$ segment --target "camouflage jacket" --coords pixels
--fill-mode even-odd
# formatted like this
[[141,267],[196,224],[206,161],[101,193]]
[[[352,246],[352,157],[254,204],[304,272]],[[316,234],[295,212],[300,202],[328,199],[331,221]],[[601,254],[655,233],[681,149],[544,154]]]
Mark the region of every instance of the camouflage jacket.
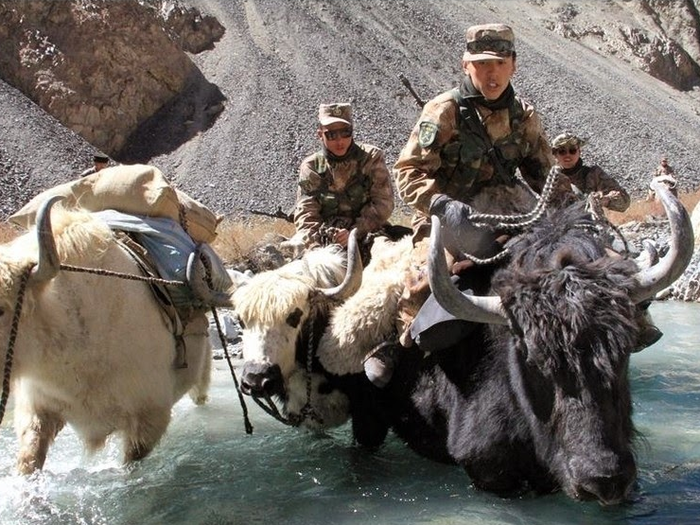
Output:
[[322,242],[320,232],[321,226],[351,229],[356,227],[360,236],[378,230],[387,222],[394,208],[394,196],[389,172],[385,162],[383,151],[374,146],[366,144],[353,144],[348,154],[342,160],[331,160],[320,151],[304,159],[300,167],[297,200],[294,217],[294,221],[297,232],[301,232],[304,243],[308,246]]
[[562,170],[569,177],[571,184],[577,188],[584,196],[594,192],[600,192],[607,202],[603,202],[603,206],[611,210],[621,212],[625,211],[630,206],[630,197],[628,193],[614,178],[609,175],[600,167],[596,165],[586,166],[581,163],[570,169]]
[[[484,140],[463,125],[454,90],[442,94],[427,103],[396,163],[393,171],[400,198],[416,211],[413,225],[415,230],[426,222],[431,199],[435,194],[441,193],[472,205],[476,197],[490,186],[514,186],[513,174],[517,168],[534,191],[540,192],[554,160],[539,117],[533,107],[516,96],[510,107],[494,110],[473,104],[492,144],[500,157],[510,180],[504,180],[496,174]],[[555,194],[571,193],[568,181],[564,176],[556,186]],[[487,209],[478,209],[483,213],[493,212]]]

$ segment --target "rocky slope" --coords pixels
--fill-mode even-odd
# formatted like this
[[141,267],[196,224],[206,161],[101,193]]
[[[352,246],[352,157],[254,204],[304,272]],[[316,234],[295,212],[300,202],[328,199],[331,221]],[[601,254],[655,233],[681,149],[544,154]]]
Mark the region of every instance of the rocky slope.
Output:
[[[140,127],[112,157],[123,162],[149,162],[157,165],[182,188],[220,213],[244,214],[253,209],[272,210],[293,205],[297,167],[303,157],[316,149],[316,109],[321,102],[348,100],[354,103],[358,138],[386,149],[388,163],[394,162],[419,113],[397,76],[403,72],[425,98],[435,95],[458,82],[465,27],[479,22],[502,21],[515,27],[519,64],[514,82],[516,89],[539,109],[550,137],[569,129],[590,139],[583,156],[618,177],[636,198],[644,195],[650,173],[662,155],[668,155],[681,178],[682,190],[693,190],[700,186],[700,65],[698,0],[587,0],[572,2],[556,0],[410,0],[341,2],[333,0],[192,0],[185,4],[218,21],[225,31],[218,41],[190,49],[186,56],[194,66],[176,97],[150,105],[150,110],[137,118]],[[69,179],[88,162],[93,146],[57,123],[6,83],[0,81],[0,161],[3,216],[43,187]],[[51,16],[60,18],[66,6],[109,21],[117,11],[124,20],[113,26],[126,36],[114,56],[129,56],[130,26],[140,31],[144,23],[129,23],[130,12],[141,13],[131,2],[73,0],[40,2],[53,5]],[[149,5],[158,12],[168,45],[155,44],[132,55],[149,54],[148,61],[161,63],[188,49],[179,38],[197,23],[165,23],[173,2],[151,0]],[[86,23],[72,31],[85,43],[82,49],[98,49],[105,38]],[[81,54],[58,46],[54,55],[72,63],[61,65],[80,75]],[[70,99],[76,115],[83,115],[81,105],[90,106],[92,89],[79,92],[85,100]],[[146,91],[130,91],[123,107],[136,105]],[[118,134],[111,123],[94,126],[109,136]],[[137,74],[120,61],[120,76]],[[10,4],[21,5],[25,2],[0,0],[0,10]],[[24,84],[4,75],[3,79],[24,90]]]

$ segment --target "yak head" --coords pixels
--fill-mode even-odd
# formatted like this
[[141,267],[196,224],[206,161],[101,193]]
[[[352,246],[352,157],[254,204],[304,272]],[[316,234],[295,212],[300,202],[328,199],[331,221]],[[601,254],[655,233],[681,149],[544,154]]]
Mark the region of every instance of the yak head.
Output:
[[508,373],[508,380],[518,408],[519,427],[527,429],[524,436],[536,453],[537,461],[568,495],[577,499],[595,499],[604,504],[618,503],[626,498],[636,478],[636,467],[632,449],[634,433],[628,375],[629,357],[635,346],[638,328],[635,320],[636,304],[652,297],[682,274],[692,255],[692,230],[687,213],[671,193],[660,189],[670,219],[672,238],[669,252],[655,265],[641,270],[635,261],[610,253],[592,229],[593,221],[579,205],[562,211],[531,231],[516,238],[509,246],[510,262],[494,274],[492,281],[493,296],[478,297],[463,293],[451,285],[447,275],[438,220],[433,219],[430,273],[431,286],[437,299],[448,311],[463,319],[492,324],[490,344]]
[[295,383],[307,368],[307,356],[313,356],[332,308],[354,293],[359,287],[362,276],[362,266],[354,232],[350,238],[347,254],[338,245],[307,251],[302,259],[294,261],[278,269],[255,275],[249,282],[234,293],[232,303],[239,319],[242,331],[244,365],[242,369],[241,385],[244,393],[256,396],[276,395],[284,399],[289,399],[289,385]]

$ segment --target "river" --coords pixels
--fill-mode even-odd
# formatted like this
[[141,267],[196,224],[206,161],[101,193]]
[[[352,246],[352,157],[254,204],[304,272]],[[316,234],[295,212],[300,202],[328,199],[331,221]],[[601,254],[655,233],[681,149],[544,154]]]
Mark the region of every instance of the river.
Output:
[[700,524],[700,305],[670,302],[651,305],[656,322],[665,335],[657,344],[632,357],[630,375],[633,394],[635,423],[642,436],[637,447],[639,485],[630,504],[611,508],[572,501],[561,494],[504,499],[475,490],[460,468],[437,464],[417,456],[393,437],[376,453],[368,453],[354,446],[347,426],[321,436],[280,425],[249,402],[248,406],[255,433],[246,436],[239,405],[226,363],[217,362],[209,404],[197,408],[186,398],[176,405],[169,431],[151,456],[133,468],[121,468],[119,445],[115,440],[93,457],[86,457],[71,428],[64,429],[50,451],[44,470],[25,479],[13,473],[17,447],[9,410],[0,430],[0,523],[4,525],[143,525],[370,524],[374,525],[415,524],[598,524]]

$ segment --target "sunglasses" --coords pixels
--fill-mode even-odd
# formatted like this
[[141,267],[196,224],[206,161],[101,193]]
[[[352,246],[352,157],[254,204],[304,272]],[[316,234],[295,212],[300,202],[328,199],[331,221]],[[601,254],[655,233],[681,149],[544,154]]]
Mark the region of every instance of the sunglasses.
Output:
[[513,54],[514,48],[513,43],[507,40],[497,39],[481,39],[481,40],[467,43],[467,50],[469,53],[476,54],[486,52],[492,52],[500,54],[509,55]]
[[343,128],[338,130],[329,130],[323,131],[324,137],[328,140],[333,140],[344,139],[352,137],[353,133],[353,128]]
[[553,152],[557,155],[564,155],[568,153],[569,155],[573,155],[577,153],[579,148],[575,147],[569,147],[568,149],[566,148],[558,148],[553,150]]

